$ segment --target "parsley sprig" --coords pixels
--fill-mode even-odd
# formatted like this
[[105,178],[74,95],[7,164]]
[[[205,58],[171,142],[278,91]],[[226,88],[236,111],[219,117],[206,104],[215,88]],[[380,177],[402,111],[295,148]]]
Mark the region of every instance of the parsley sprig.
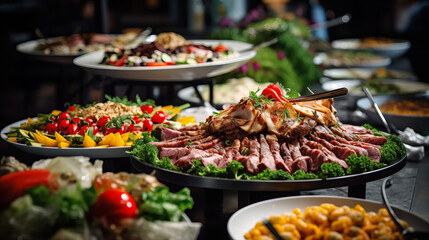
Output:
[[258,88],[256,92],[254,91],[250,91],[249,96],[249,97],[255,101],[254,107],[263,107],[268,103],[275,100],[276,99],[272,98],[270,99],[263,95],[258,95],[258,93],[260,89]]

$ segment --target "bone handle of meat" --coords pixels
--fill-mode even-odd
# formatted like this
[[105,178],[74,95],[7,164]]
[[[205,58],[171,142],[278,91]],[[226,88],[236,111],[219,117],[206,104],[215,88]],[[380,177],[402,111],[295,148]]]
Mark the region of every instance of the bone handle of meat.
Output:
[[295,98],[288,99],[289,102],[301,102],[318,100],[330,98],[332,98],[345,95],[348,93],[348,89],[346,88],[340,88],[338,89],[337,89],[320,93],[310,95],[306,96],[303,96]]

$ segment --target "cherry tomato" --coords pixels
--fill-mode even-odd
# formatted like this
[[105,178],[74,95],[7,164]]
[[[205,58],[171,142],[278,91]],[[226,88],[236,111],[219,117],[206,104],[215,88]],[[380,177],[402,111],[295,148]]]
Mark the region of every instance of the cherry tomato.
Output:
[[75,111],[76,107],[74,105],[70,106],[66,111],[68,112],[72,112]]
[[60,114],[59,115],[57,119],[59,121],[66,119],[71,119],[71,115],[67,112],[63,112]]
[[59,121],[59,125],[58,130],[62,131],[66,131],[68,127],[70,124],[70,120],[66,119],[63,119]]
[[80,135],[84,136],[87,131],[89,128],[89,126],[87,125],[83,125],[85,126],[82,126],[79,132]]
[[134,124],[130,124],[127,129],[128,133],[129,132],[133,129],[134,129]]
[[120,129],[115,129],[117,130],[114,132],[119,132],[117,133],[122,134],[126,132],[127,128],[125,125],[126,124],[122,124]]
[[143,105],[142,104],[141,109],[143,113],[145,112],[149,113],[149,114],[153,112],[153,106],[151,105]]
[[153,124],[152,120],[148,119],[145,119],[143,122],[143,131],[146,132],[151,132],[153,129]]
[[159,111],[155,113],[156,114],[152,116],[151,120],[155,123],[162,123],[164,122],[166,117],[165,118],[165,114],[161,111]]
[[49,118],[49,120],[55,122],[57,118],[55,115],[50,115]]
[[94,120],[91,118],[85,118],[83,121],[84,124],[88,123],[90,125],[94,123]]
[[69,124],[67,128],[68,134],[73,135],[77,134],[79,131],[79,126],[77,124],[73,123]]
[[56,122],[52,122],[54,123],[47,123],[45,129],[48,133],[49,134],[54,134],[56,130],[57,132],[58,130],[58,123]]
[[120,58],[120,59],[115,62],[114,66],[123,66],[125,62],[125,61],[128,57],[128,55],[124,55],[124,56]]
[[129,132],[133,133],[138,134],[140,133],[142,129],[135,128],[129,131]]
[[90,127],[94,128],[93,129],[93,133],[95,136],[98,132],[98,128],[99,129],[97,125],[91,125]]
[[81,122],[80,118],[72,118],[72,122],[76,124],[79,124],[80,120]]
[[116,128],[115,127],[111,128],[105,129],[104,135],[107,135],[111,133],[115,133],[116,132]]
[[97,125],[102,128],[105,127],[106,124],[111,121],[111,118],[107,116],[105,116],[98,120]]
[[141,118],[137,116],[135,116],[131,118],[135,121],[136,125],[137,124],[141,122]]
[[92,211],[92,215],[98,218],[103,219],[110,224],[119,224],[121,220],[129,218],[136,218],[138,214],[138,209],[136,204],[134,200],[131,195],[126,192],[122,190],[116,189],[110,189],[105,191],[100,195],[98,197],[93,207]]

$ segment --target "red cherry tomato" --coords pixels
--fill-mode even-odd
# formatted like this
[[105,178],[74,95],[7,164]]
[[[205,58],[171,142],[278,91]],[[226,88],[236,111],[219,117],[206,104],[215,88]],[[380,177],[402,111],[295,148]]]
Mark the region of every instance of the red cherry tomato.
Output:
[[142,129],[135,128],[129,131],[129,132],[133,133],[138,134],[140,133]]
[[77,134],[79,131],[79,126],[77,124],[73,123],[69,124],[67,128],[68,134],[73,135]]
[[85,118],[83,121],[84,124],[89,123],[87,124],[92,125],[94,122],[95,121],[91,118]]
[[57,132],[58,130],[58,123],[56,122],[52,122],[54,123],[47,123],[45,129],[46,132],[47,130],[48,134],[54,134],[56,130]]
[[126,124],[122,124],[120,129],[115,129],[117,130],[114,132],[119,132],[117,133],[122,134],[126,132],[127,128],[125,125]]
[[68,112],[72,112],[75,111],[76,107],[74,105],[70,106],[66,111]]
[[64,119],[71,119],[71,115],[67,112],[63,112],[58,116],[57,120],[60,121]]
[[54,122],[55,120],[56,122],[57,118],[55,115],[50,115],[49,118],[49,120]]
[[79,132],[80,135],[84,136],[87,131],[89,128],[89,126],[87,125],[83,125],[85,126],[82,126]]
[[80,120],[81,122],[80,118],[72,118],[72,122],[78,124],[79,124]]
[[90,127],[94,128],[93,129],[93,133],[95,136],[98,132],[98,128],[99,129],[97,125],[91,125]]
[[143,105],[142,104],[141,109],[143,113],[145,112],[149,113],[149,114],[153,112],[153,106],[151,105]]
[[143,122],[143,131],[146,132],[151,132],[153,129],[153,124],[152,120],[148,119],[145,119]]
[[66,119],[63,119],[59,121],[59,123],[58,130],[63,131],[63,132],[67,130],[67,129],[70,124],[70,120]]
[[135,121],[136,125],[137,124],[141,122],[141,118],[139,116],[135,116],[131,118]]
[[228,49],[225,45],[219,44],[219,45],[215,47],[215,50],[220,52],[224,52],[228,50]]
[[105,116],[98,120],[97,125],[101,128],[105,127],[106,124],[111,121],[111,118],[107,116]]
[[115,133],[116,132],[116,128],[114,127],[112,128],[105,129],[104,134],[105,135],[107,135],[111,133]]
[[134,129],[134,124],[130,124],[127,129],[128,133],[129,132],[133,129]]
[[152,116],[151,120],[155,123],[162,123],[164,122],[166,117],[165,118],[165,114],[161,111],[159,111],[155,113],[156,114]]
[[131,195],[126,192],[122,190],[116,189],[110,189],[105,191],[100,195],[98,197],[93,207],[92,212],[93,216],[97,218],[103,219],[110,224],[119,224],[121,220],[129,218],[136,218],[138,214],[138,209],[136,204],[134,200]]

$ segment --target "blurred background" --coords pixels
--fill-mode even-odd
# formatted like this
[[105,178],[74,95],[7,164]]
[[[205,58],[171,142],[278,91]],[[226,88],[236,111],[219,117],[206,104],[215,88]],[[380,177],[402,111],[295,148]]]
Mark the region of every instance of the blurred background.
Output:
[[[238,70],[215,78],[217,83],[223,83],[230,78],[248,76],[259,82],[268,81],[277,81],[299,92],[305,92],[307,87],[321,82],[323,66],[313,64],[313,58],[318,51],[329,51],[330,42],[337,39],[350,38],[380,37],[409,40],[412,46],[399,58],[394,59],[388,67],[411,72],[418,81],[429,82],[428,74],[426,69],[427,63],[429,36],[429,1],[421,0],[347,0],[210,0],[132,0],[126,1],[90,0],[5,0],[0,2],[1,32],[1,70],[2,86],[0,90],[0,124],[2,128],[6,125],[41,112],[49,112],[54,108],[62,110],[66,102],[83,104],[104,100],[105,93],[121,96],[139,94],[143,97],[154,89],[150,86],[140,85],[136,82],[131,83],[115,79],[98,78],[90,84],[84,84],[85,72],[76,66],[42,61],[20,53],[16,49],[17,44],[43,37],[69,36],[78,33],[94,33],[117,34],[128,28],[151,28],[154,34],[171,31],[180,34],[188,39],[232,39],[254,43],[258,43],[282,32],[283,23],[288,27],[287,34],[281,37],[276,49],[265,50],[258,54],[255,60]],[[311,29],[319,23],[337,18],[346,14],[352,15],[350,22],[328,28]],[[179,104],[185,100],[176,97],[171,104]],[[175,86],[176,93],[184,86]],[[161,103],[164,99],[155,99]]]

